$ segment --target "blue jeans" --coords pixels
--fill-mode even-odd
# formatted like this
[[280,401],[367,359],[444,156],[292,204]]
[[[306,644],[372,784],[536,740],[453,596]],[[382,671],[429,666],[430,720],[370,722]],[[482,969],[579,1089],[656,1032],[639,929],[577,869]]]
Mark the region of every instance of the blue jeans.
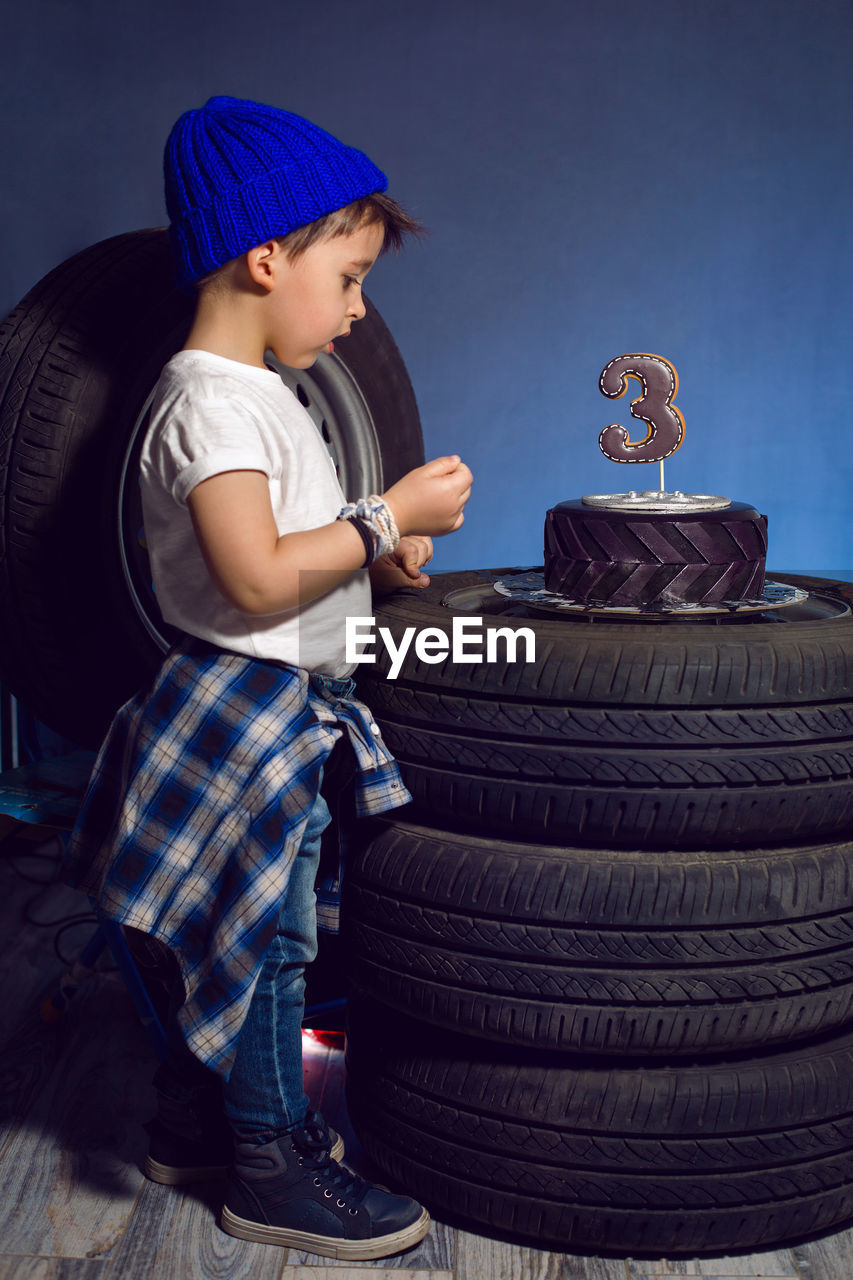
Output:
[[276,933],[266,953],[238,1043],[237,1052],[229,1080],[223,1084],[224,1111],[237,1140],[264,1143],[304,1120],[309,1101],[304,1091],[301,1026],[304,1014],[305,968],[317,955],[316,898],[314,888],[320,854],[322,834],[332,818],[323,796],[319,793],[307,824],[300,849],[292,867]]

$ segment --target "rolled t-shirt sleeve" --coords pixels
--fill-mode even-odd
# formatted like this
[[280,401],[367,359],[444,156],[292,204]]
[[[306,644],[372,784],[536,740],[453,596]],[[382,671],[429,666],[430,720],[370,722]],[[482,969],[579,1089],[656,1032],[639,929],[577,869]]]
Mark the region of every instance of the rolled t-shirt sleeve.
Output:
[[277,467],[265,445],[263,432],[253,420],[251,414],[243,411],[239,405],[195,401],[178,407],[160,433],[157,443],[158,469],[166,488],[177,503],[184,507],[191,491],[204,480],[224,472],[239,470],[259,471],[271,479]]

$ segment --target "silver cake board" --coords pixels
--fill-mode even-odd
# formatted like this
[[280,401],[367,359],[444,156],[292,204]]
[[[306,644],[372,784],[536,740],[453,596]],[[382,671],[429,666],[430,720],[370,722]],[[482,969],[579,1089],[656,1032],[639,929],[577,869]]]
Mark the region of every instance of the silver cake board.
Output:
[[799,588],[769,580],[765,581],[763,596],[759,598],[734,601],[724,601],[709,605],[676,602],[668,604],[658,602],[653,606],[615,606],[576,601],[564,595],[548,591],[545,586],[544,571],[527,570],[514,574],[507,574],[493,582],[494,589],[500,594],[513,601],[551,610],[561,613],[605,614],[609,615],[680,616],[758,612],[782,608],[801,603],[808,598],[808,592]]

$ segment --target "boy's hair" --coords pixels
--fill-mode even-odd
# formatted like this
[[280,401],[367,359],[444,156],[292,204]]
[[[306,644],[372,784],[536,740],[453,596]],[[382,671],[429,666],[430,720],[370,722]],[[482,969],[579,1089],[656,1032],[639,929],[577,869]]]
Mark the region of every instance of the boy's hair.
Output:
[[[383,193],[374,193],[314,221],[284,236],[273,237],[284,249],[288,258],[294,260],[306,252],[312,245],[339,235],[348,235],[366,225],[381,225],[385,234],[379,256],[391,250],[398,251],[407,237],[423,235],[425,228],[394,200]],[[220,287],[224,266],[194,282],[196,291],[211,287]]]
[[315,243],[340,235],[349,235],[364,226],[380,224],[383,228],[384,238],[380,253],[399,250],[407,236],[423,234],[424,228],[394,200],[383,193],[373,193],[326,215],[284,236],[276,238],[291,259],[297,258]]
[[[387,177],[369,158],[298,115],[249,100],[219,96],[210,99],[203,107],[185,112],[171,129],[164,155],[165,192],[178,285],[187,291],[226,263],[272,238],[284,237],[387,188]],[[389,212],[386,223],[391,245],[401,233]]]

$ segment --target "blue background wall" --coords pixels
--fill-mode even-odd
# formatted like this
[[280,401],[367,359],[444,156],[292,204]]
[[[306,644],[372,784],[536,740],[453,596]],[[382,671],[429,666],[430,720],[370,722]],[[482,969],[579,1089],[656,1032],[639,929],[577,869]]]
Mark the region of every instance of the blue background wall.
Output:
[[368,286],[406,358],[421,408],[428,456],[459,451],[475,472],[476,486],[463,530],[440,544],[436,569],[538,563],[545,507],[585,492],[657,486],[657,469],[618,468],[599,454],[596,434],[609,420],[630,421],[625,399],[612,406],[596,389],[600,370],[614,354],[644,349],[663,354],[677,366],[688,438],[667,467],[667,486],[750,500],[770,517],[770,566],[831,572],[849,566],[851,464],[851,170],[849,137],[853,88],[853,6],[834,0],[653,0],[641,7],[618,0],[433,1],[417,8],[395,0],[325,0],[321,3],[85,0],[34,0],[4,7],[0,59],[2,272],[0,310],[5,313],[53,265],[81,247],[123,230],[164,223],[160,166],[163,141],[176,115],[217,92],[253,97],[298,111],[367,152],[391,175],[391,191],[430,227],[428,241],[378,265]]

